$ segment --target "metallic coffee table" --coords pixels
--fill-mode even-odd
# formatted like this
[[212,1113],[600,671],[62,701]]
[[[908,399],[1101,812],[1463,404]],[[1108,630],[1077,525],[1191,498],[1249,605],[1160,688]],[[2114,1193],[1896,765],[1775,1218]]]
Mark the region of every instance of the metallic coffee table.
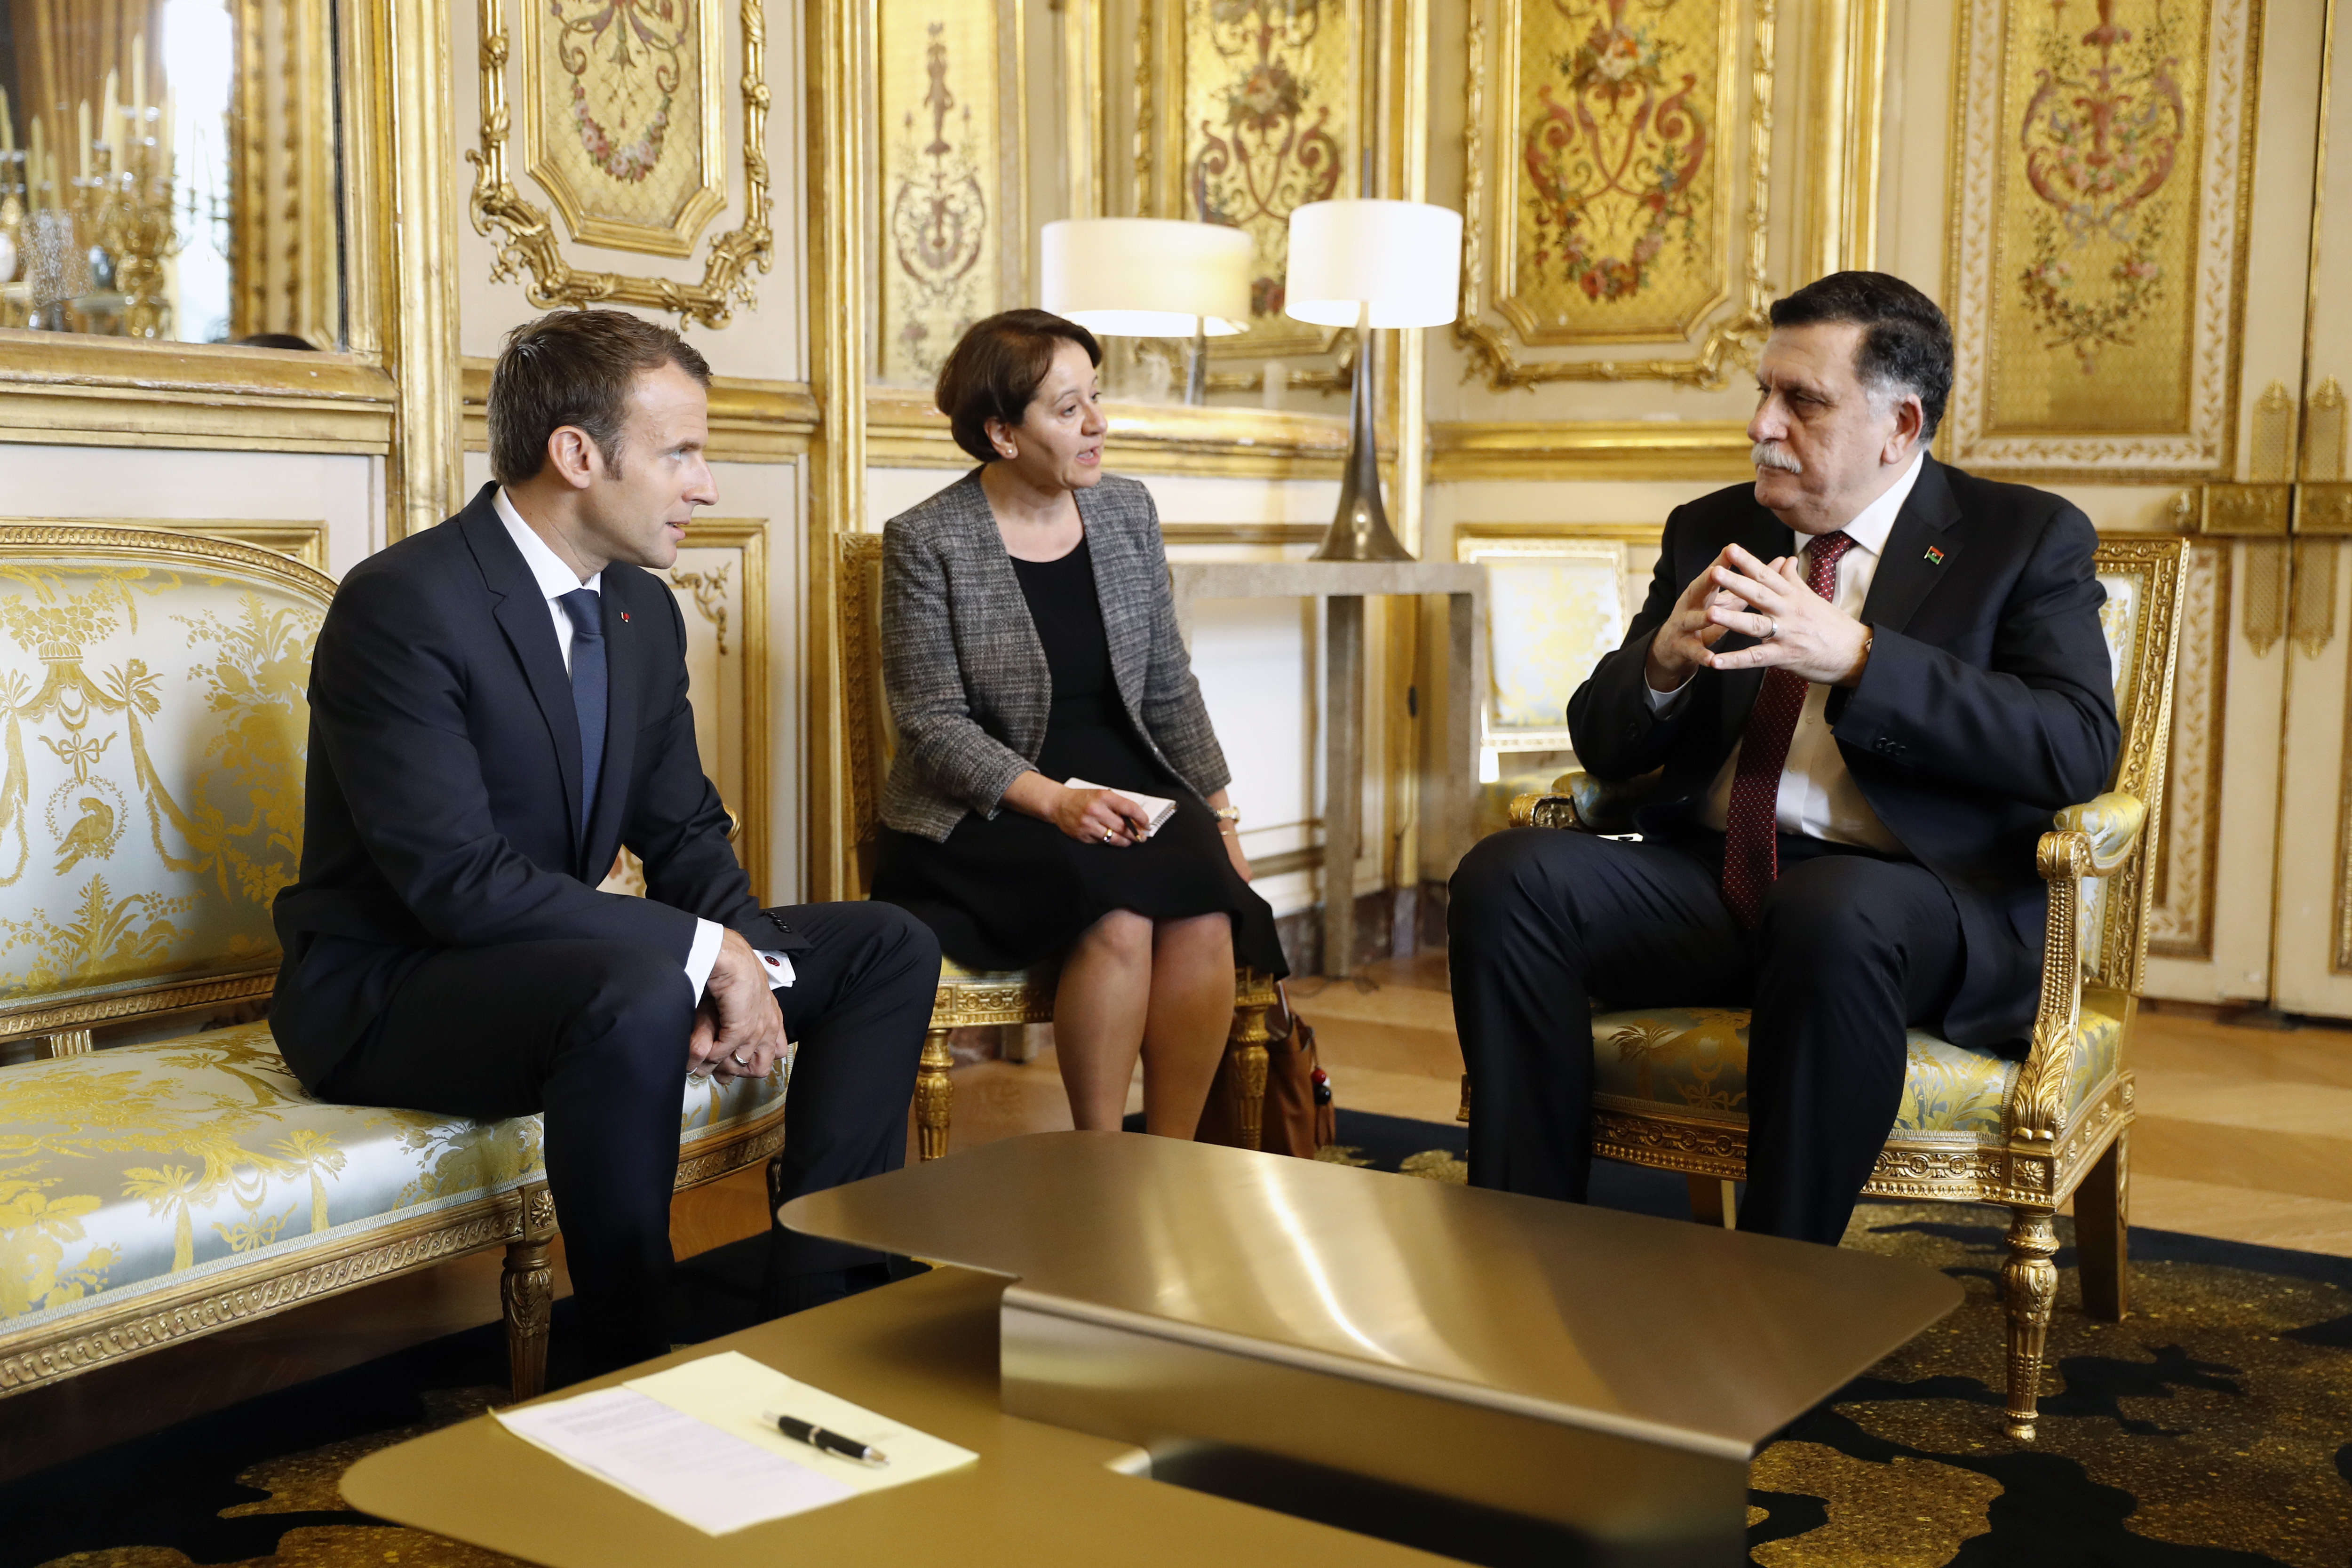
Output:
[[1291,1505],[1401,1540],[1522,1539],[1540,1556],[1546,1538],[1572,1537],[1587,1561],[1650,1564],[1742,1562],[1748,1458],[1778,1429],[1958,1305],[1961,1289],[1945,1276],[1890,1258],[1215,1146],[1123,1134],[1067,1132],[1025,1136],[794,1201],[782,1214],[793,1229],[1010,1276],[1000,1314],[1003,1412],[1129,1443],[1150,1454],[1153,1475],[1235,1495],[1231,1481],[1275,1467]]

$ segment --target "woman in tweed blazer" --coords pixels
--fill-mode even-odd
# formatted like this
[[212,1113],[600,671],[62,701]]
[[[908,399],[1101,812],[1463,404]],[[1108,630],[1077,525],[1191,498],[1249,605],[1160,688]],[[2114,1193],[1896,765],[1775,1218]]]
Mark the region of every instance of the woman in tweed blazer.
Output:
[[[883,621],[884,676],[901,744],[883,794],[874,895],[923,917],[952,960],[979,970],[1006,970],[1059,958],[1055,1041],[1074,1121],[1080,1129],[1118,1129],[1139,1051],[1144,1063],[1147,1130],[1192,1137],[1223,1051],[1234,997],[1234,959],[1275,974],[1286,973],[1269,908],[1248,886],[1224,763],[1179,636],[1155,510],[1144,486],[1102,473],[1097,344],[1085,329],[1042,311],[1022,310],[977,323],[949,355],[937,392],[959,443],[982,466],[886,526]],[[1155,829],[1139,795],[1173,799],[1174,814]]]

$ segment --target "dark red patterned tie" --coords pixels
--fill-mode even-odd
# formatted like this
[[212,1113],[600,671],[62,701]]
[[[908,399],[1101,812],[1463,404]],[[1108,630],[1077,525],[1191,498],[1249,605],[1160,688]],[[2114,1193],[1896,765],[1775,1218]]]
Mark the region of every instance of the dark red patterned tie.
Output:
[[[1727,833],[1721,885],[1724,898],[1744,927],[1757,925],[1764,898],[1777,878],[1777,806],[1779,789],[1793,732],[1808,694],[1810,683],[1781,668],[1767,669],[1745,729],[1727,815]],[[1812,540],[1806,572],[1807,585],[1824,600],[1834,600],[1839,559],[1855,542],[1841,530]]]

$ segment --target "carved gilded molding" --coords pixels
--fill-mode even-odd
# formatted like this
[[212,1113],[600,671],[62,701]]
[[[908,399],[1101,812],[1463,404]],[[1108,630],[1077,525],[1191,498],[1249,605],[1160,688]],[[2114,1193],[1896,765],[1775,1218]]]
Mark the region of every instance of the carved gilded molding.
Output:
[[152,342],[0,329],[0,441],[92,446],[132,446],[239,450],[389,453],[393,443],[396,389],[386,371],[354,355],[293,353],[210,345]]
[[2173,731],[2167,752],[2166,790],[2149,921],[2151,956],[2206,961],[2211,957],[2224,766],[2232,590],[2232,547],[2229,541],[2199,541],[2187,553],[2179,659],[2175,685]]
[[1887,0],[1816,0],[1810,19],[1813,34],[1807,117],[1807,194],[1802,259],[1794,271],[1801,281],[1840,270],[1874,268],[1884,89]]
[[[726,206],[723,53],[724,12],[717,3],[633,8],[575,4],[566,16],[564,0],[539,0],[522,6],[523,153],[530,175],[548,193],[575,243],[667,257],[690,257],[703,230]],[[661,100],[649,118],[625,74],[641,61]],[[571,92],[551,119],[551,88],[562,90],[556,73],[570,79]],[[607,174],[618,188],[601,198],[581,184]],[[673,147],[692,152],[690,163],[662,158]]]
[[[709,444],[706,454],[711,461],[756,464],[792,462],[809,451],[817,428],[819,410],[807,384],[715,376],[709,390]],[[495,361],[469,357],[461,363],[463,445],[466,451],[488,452],[487,403]]]
[[[1105,461],[1115,471],[1229,478],[1337,478],[1347,449],[1346,421],[1340,416],[1292,411],[1105,401],[1110,426]],[[868,461],[876,468],[969,468],[973,460],[954,445],[947,419],[933,407],[929,390],[873,386],[866,397]]]
[[[1508,96],[1488,104],[1489,83],[1517,77],[1501,71],[1489,45],[1489,25],[1498,27],[1506,57],[1519,35],[1515,17],[1521,0],[1473,0],[1468,19],[1465,138],[1465,246],[1461,307],[1454,335],[1491,389],[1505,390],[1549,383],[1654,380],[1712,389],[1727,385],[1734,367],[1751,365],[1768,329],[1772,284],[1767,271],[1770,208],[1777,0],[1755,0],[1748,74],[1746,192],[1738,224],[1740,238],[1727,255],[1734,275],[1732,312],[1711,321],[1689,357],[1521,361],[1506,330],[1487,318],[1509,286],[1510,274],[1499,258],[1517,243],[1514,222],[1507,221],[1520,134]],[[1737,71],[1728,44],[1720,65],[1727,103]],[[1727,186],[1732,163],[1717,151],[1717,175]],[[1731,204],[1724,190],[1715,197],[1727,217]],[[1496,289],[1489,294],[1489,267],[1496,273]],[[1727,129],[1732,117],[1726,109],[1717,128]]]
[[[1029,139],[1023,0],[993,5],[938,6],[926,0],[877,0],[876,313],[875,374],[881,379],[929,386],[966,324],[1032,299],[1027,286]],[[1080,142],[1072,146],[1073,163],[1083,163]]]
[[1750,444],[1742,424],[1727,421],[1680,422],[1638,421],[1474,422],[1437,422],[1431,425],[1432,479],[1589,480],[1592,479],[1736,480],[1751,478]]
[[[509,179],[506,149],[512,130],[505,81],[513,42],[505,20],[504,0],[478,0],[481,117],[478,147],[466,154],[478,172],[468,208],[474,227],[496,245],[493,279],[520,280],[530,303],[541,308],[614,303],[669,311],[714,330],[727,325],[737,303],[757,303],[751,269],[768,270],[773,258],[765,124],[771,96],[764,79],[765,20],[761,0],[741,0],[744,214],[740,226],[711,241],[701,283],[574,268],[566,259],[547,211],[525,199]],[[583,221],[583,242],[613,243],[607,229]],[[525,68],[525,91],[531,92],[536,77]],[[705,104],[704,114],[717,120],[720,107]]]
[[[1956,348],[1955,387],[1939,446],[1955,463],[2000,477],[2231,478],[2234,471],[2241,344],[2260,56],[2260,7],[2251,0],[2206,0],[2159,8],[2150,0],[2119,0],[2108,26],[2108,6],[2017,10],[1998,0],[1965,0],[1955,49],[1947,283]],[[2134,141],[2133,181],[2111,189],[2113,172],[2074,150],[2090,124]]]

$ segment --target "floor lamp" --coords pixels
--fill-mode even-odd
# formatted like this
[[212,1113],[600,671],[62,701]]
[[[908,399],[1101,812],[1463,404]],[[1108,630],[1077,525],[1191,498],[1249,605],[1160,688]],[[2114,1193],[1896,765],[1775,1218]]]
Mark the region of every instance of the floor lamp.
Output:
[[1439,326],[1455,320],[1459,288],[1462,216],[1450,209],[1423,204],[1376,199],[1341,199],[1308,204],[1290,215],[1286,314],[1310,323],[1359,329],[1350,408],[1350,442],[1337,514],[1312,560],[1402,561],[1412,559],[1391,529],[1381,498],[1375,431],[1378,394],[1373,329]]
[[1206,402],[1206,338],[1238,334],[1248,327],[1253,247],[1248,234],[1235,227],[1171,219],[1093,218],[1063,220],[1046,225],[1042,233],[1042,306],[1100,335],[1189,339],[1192,344],[1186,402],[1197,405]]

